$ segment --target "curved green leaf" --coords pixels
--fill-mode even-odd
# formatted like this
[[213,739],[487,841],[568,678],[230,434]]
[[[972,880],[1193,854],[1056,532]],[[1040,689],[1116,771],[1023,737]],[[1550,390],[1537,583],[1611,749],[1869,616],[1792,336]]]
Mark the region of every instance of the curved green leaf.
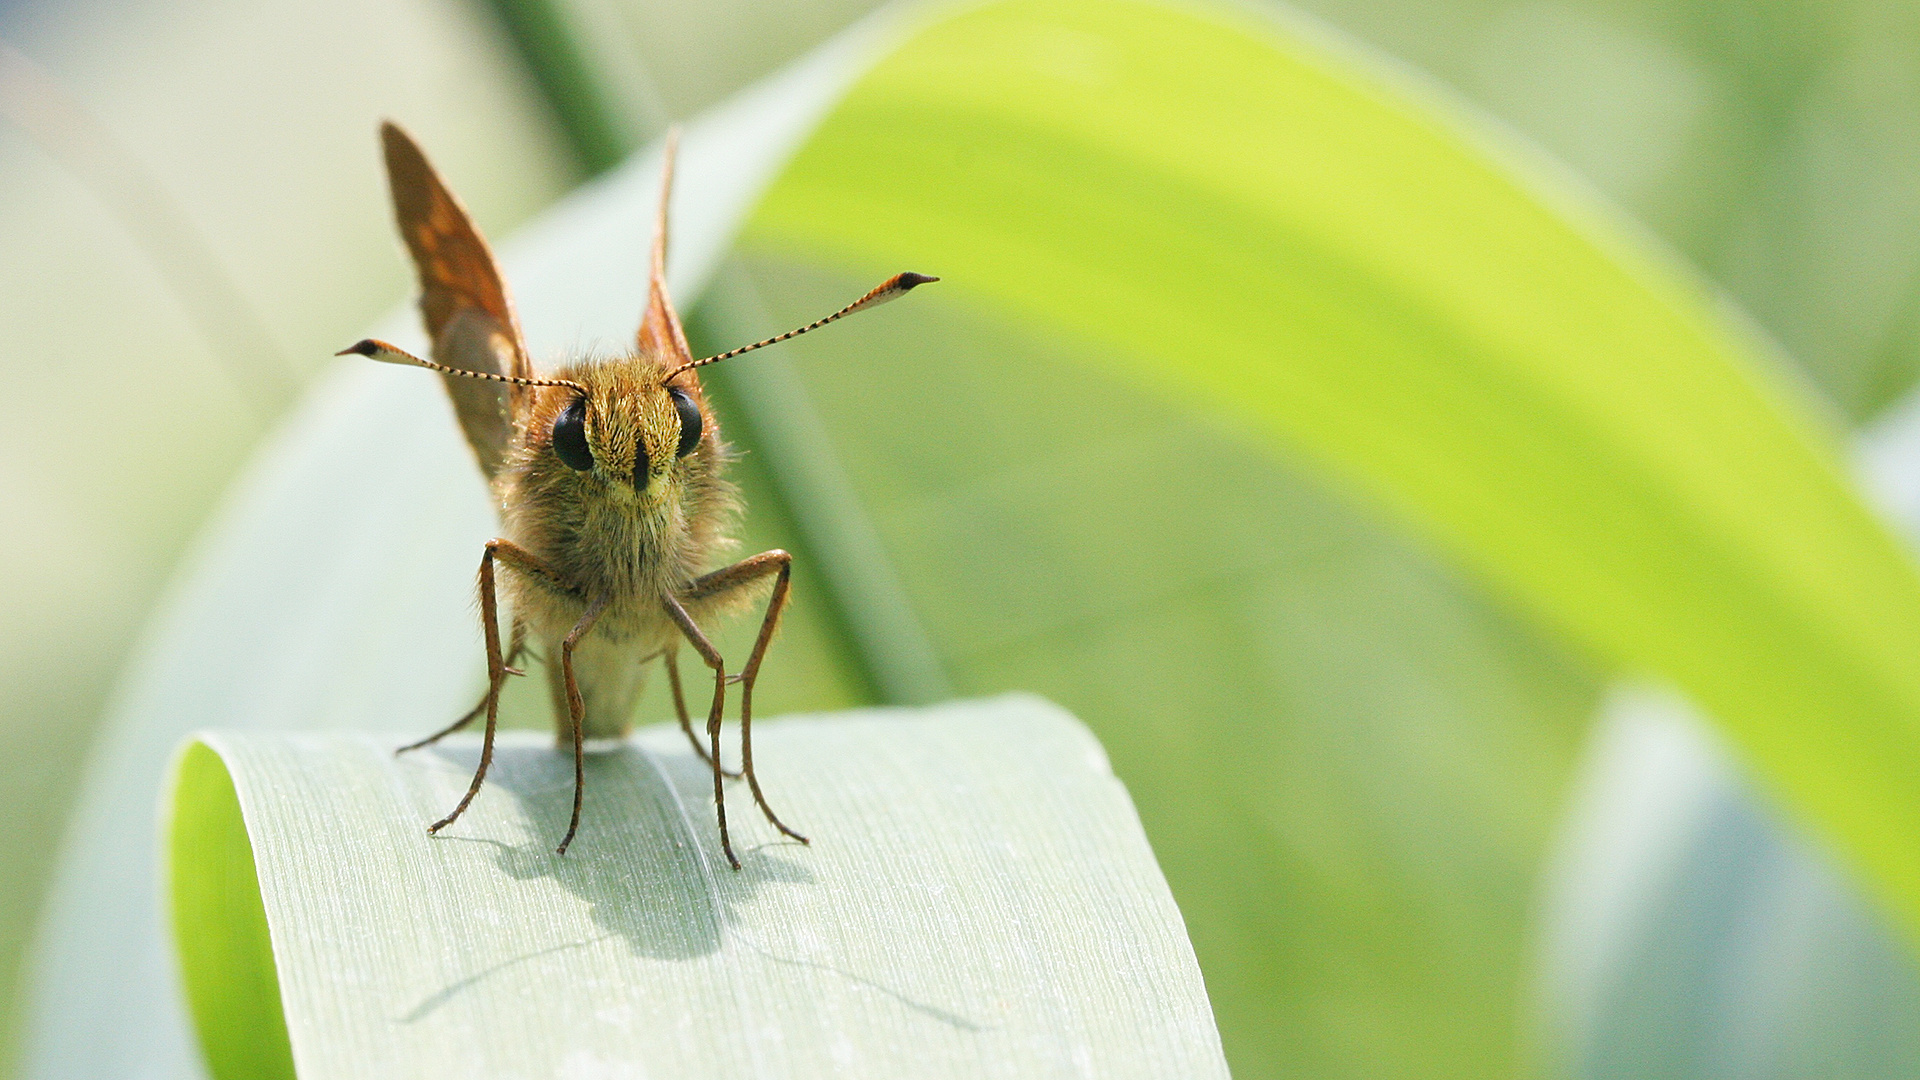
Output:
[[[1096,742],[1072,718],[1037,698],[1009,698],[916,711],[843,714],[755,726],[762,775],[784,816],[813,835],[805,849],[778,836],[738,797],[731,823],[744,866],[735,874],[718,856],[710,774],[672,725],[589,758],[583,831],[564,858],[551,850],[572,802],[572,764],[545,735],[509,732],[494,756],[491,784],[455,826],[432,838],[420,826],[463,793],[480,748],[471,736],[397,759],[388,741],[367,736],[212,732],[187,745],[172,795],[174,896],[207,901],[175,912],[190,999],[220,1080],[269,1075],[276,1038],[304,1080],[382,1076],[985,1076],[1226,1077],[1226,1068],[1183,924],[1125,794]],[[244,992],[243,975],[266,972],[269,996],[275,969],[286,1021]],[[226,872],[258,863],[258,886]]]
[[[1920,926],[1920,785],[1920,578],[1844,482],[1829,444],[1750,339],[1689,282],[1602,213],[1495,164],[1506,151],[1415,89],[1405,98],[1348,62],[1249,20],[1087,0],[1023,0],[970,11],[927,29],[872,72],[823,126],[764,202],[750,232],[756,243],[795,253],[830,252],[869,271],[913,265],[1028,323],[1094,343],[1122,377],[1209,409],[1255,446],[1297,448],[1401,513],[1530,610],[1612,662],[1668,676],[1721,720],[1775,788],[1855,859],[1912,930]],[[1179,486],[1185,477],[1148,471],[1142,484]]]

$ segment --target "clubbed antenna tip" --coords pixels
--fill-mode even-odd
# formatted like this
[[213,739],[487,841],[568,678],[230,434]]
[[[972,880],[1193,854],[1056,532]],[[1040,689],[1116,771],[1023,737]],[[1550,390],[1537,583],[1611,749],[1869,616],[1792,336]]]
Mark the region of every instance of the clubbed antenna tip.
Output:
[[[904,272],[889,279],[843,310],[813,325],[821,325],[845,315],[891,301],[923,284],[939,281],[939,277],[909,272]],[[803,332],[811,326],[795,333]]]
[[412,363],[415,359],[403,352],[374,339],[365,339],[334,354],[335,356],[358,355],[386,362],[401,363]]

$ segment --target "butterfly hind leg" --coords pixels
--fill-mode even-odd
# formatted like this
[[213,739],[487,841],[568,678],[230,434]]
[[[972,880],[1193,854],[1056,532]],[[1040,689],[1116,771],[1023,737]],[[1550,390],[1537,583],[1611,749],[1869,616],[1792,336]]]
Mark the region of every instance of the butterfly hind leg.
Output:
[[[806,845],[808,838],[785,825],[770,807],[758,782],[751,753],[751,718],[752,694],[759,670],[790,595],[791,555],[776,548],[696,579],[685,593],[686,600],[699,601],[718,597],[773,575],[775,582],[754,648],[736,680],[742,685],[741,725],[742,747],[742,769],[759,809],[780,832]],[[676,598],[667,596],[663,605],[689,642],[715,672],[716,682],[708,723],[713,762],[719,761],[719,731],[727,682],[723,658]],[[734,870],[741,866],[731,847],[726,821],[721,769],[715,764],[715,807],[724,851]]]
[[[667,673],[672,696],[681,728],[701,760],[710,767],[714,764],[714,760],[693,729],[686,704],[677,662],[677,647],[671,647],[660,653]],[[730,771],[721,767],[721,774],[728,779],[739,779],[743,774],[738,771]]]

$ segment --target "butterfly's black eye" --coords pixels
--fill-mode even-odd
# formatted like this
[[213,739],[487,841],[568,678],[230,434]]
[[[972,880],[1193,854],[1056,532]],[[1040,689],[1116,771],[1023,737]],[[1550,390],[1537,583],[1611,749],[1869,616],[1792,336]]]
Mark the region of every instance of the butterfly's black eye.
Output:
[[576,396],[554,422],[551,435],[551,442],[554,452],[564,464],[577,471],[589,471],[593,466],[593,456],[587,440],[585,429],[586,403],[584,397]]
[[675,453],[677,457],[684,457],[691,452],[701,439],[703,432],[703,418],[698,406],[686,392],[677,387],[669,387],[668,391],[675,405],[680,421],[680,434]]

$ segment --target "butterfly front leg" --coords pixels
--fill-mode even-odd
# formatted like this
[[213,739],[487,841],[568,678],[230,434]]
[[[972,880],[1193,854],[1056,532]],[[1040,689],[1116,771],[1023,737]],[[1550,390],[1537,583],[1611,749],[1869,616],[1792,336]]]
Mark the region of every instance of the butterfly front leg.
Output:
[[510,541],[495,538],[487,543],[480,566],[478,586],[488,665],[488,689],[481,705],[451,726],[418,743],[402,748],[400,752],[429,744],[467,724],[484,708],[486,719],[481,758],[469,788],[452,813],[427,827],[430,834],[436,833],[458,819],[471,803],[482,786],[491,762],[496,737],[499,696],[508,673],[519,673],[511,665],[525,649],[525,627],[516,617],[510,649],[503,654],[500,640],[495,563],[500,560],[519,572],[548,583],[558,581],[549,569],[529,552]]

